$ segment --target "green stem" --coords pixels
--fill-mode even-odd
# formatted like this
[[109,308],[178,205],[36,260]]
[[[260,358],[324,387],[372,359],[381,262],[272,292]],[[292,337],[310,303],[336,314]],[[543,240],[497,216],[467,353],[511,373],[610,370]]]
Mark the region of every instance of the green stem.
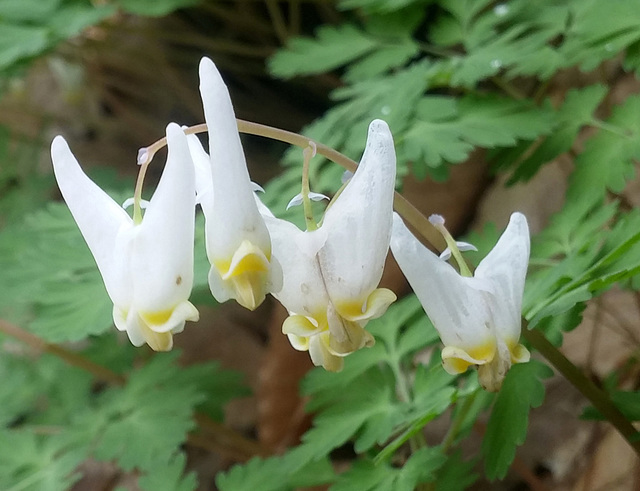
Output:
[[473,275],[469,267],[463,257],[454,238],[453,238],[444,225],[444,219],[438,215],[432,215],[429,220],[442,235],[453,257],[458,265],[461,276],[468,277],[472,277]]
[[68,364],[82,369],[92,374],[98,379],[113,385],[124,385],[124,378],[116,373],[102,366],[95,363],[80,355],[55,344],[49,343],[31,333],[20,328],[4,320],[0,320],[0,331],[12,337],[21,341],[31,347],[36,351],[49,353],[58,357]]
[[628,140],[632,138],[632,135],[626,132],[621,128],[604,121],[599,120],[595,118],[590,121],[590,125],[600,129],[604,130]]
[[303,150],[304,159],[302,177],[301,193],[306,226],[308,231],[312,231],[317,230],[318,226],[314,218],[309,195],[310,193],[309,174],[310,162],[315,153],[314,148],[310,145]]
[[[402,402],[410,402],[412,398],[407,379],[400,365],[399,360],[394,357],[394,362],[391,366],[393,372],[396,380],[396,385],[399,397]],[[410,436],[409,443],[412,453],[413,453],[427,445],[423,433],[420,431]]]
[[151,161],[151,156],[146,156],[144,160],[140,164],[140,168],[136,182],[134,193],[134,199],[133,222],[138,225],[142,222],[142,213],[141,209],[142,193],[143,185],[147,169]]
[[534,329],[529,330],[524,321],[523,330],[523,337],[529,341],[534,348],[538,351],[573,385],[588,399],[591,403],[616,429],[640,458],[640,434],[612,402],[606,392],[599,388],[590,380],[569,360],[556,348],[550,343],[541,331]]
[[462,405],[456,414],[453,421],[446,434],[441,445],[444,453],[447,452],[454,442],[459,432],[461,426],[468,413],[471,409],[478,393],[478,389],[466,397]]
[[494,83],[497,86],[501,89],[508,95],[514,99],[518,100],[522,100],[526,99],[526,95],[524,94],[518,89],[505,80],[501,77],[497,76],[493,76],[491,79]]

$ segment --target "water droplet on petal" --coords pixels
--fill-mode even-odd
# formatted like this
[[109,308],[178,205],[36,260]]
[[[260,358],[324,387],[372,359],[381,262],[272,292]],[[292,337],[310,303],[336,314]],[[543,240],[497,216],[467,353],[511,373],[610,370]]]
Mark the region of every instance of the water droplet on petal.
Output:
[[391,109],[390,106],[386,105],[381,108],[381,113],[386,116],[390,114],[391,113]]
[[502,61],[498,59],[493,59],[495,60],[491,60],[490,64],[491,68],[498,69],[502,67]]
[[496,5],[494,8],[494,14],[499,17],[505,16],[509,11],[509,9],[508,5],[507,5],[503,3]]

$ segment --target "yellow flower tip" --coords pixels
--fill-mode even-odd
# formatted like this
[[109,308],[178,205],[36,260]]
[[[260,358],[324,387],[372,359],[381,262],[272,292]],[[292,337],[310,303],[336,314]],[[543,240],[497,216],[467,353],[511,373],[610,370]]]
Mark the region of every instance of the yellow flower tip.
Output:
[[235,252],[230,260],[215,260],[213,264],[223,282],[235,293],[231,296],[236,299],[239,304],[250,310],[254,310],[264,301],[268,288],[269,272],[271,267],[270,260],[271,250],[265,252],[260,248],[249,241],[245,239]]
[[173,345],[173,336],[171,332],[157,332],[151,329],[145,322],[140,322],[140,329],[145,342],[155,351],[159,352],[170,351]]
[[337,373],[342,371],[344,367],[344,359],[341,357],[333,355],[326,357],[322,367],[327,371]]
[[181,331],[185,321],[190,321],[195,322],[199,320],[199,312],[195,306],[188,301],[183,301],[174,307],[158,311],[148,312],[138,312],[143,323],[155,332]]
[[227,280],[241,275],[253,273],[265,273],[269,271],[270,267],[270,251],[265,251],[248,240],[243,240],[241,244],[234,253],[230,261],[226,260],[213,262],[220,273],[223,280]]
[[309,351],[309,337],[304,337],[293,334],[287,334],[290,343],[295,350],[300,351]]
[[480,366],[491,362],[495,356],[496,348],[494,342],[488,342],[470,349],[465,350],[461,348],[450,346],[446,346],[442,351],[442,360],[444,369],[449,373],[453,375],[463,373],[472,365]]
[[392,303],[398,299],[395,293],[388,289],[384,288],[377,288],[368,296],[364,302],[358,301],[336,302],[336,310],[341,316],[349,321],[357,322],[358,321],[366,321],[381,317]]
[[530,353],[526,347],[521,344],[516,344],[512,347],[510,346],[509,348],[511,356],[511,360],[512,364],[519,363],[527,363],[530,359]]
[[309,337],[322,331],[323,327],[319,325],[315,325],[308,317],[302,315],[292,314],[284,322],[282,326],[282,333],[288,335],[295,335],[299,337]]
[[499,339],[498,342],[498,352],[491,362],[478,368],[478,379],[481,386],[486,390],[492,392],[498,392],[508,371],[514,363],[520,363],[529,361],[530,357],[530,353],[523,345],[510,341],[506,343]]
[[141,317],[147,325],[160,326],[166,324],[169,320],[173,312],[173,308],[160,311],[156,312],[144,313],[140,313]]
[[347,320],[338,315],[334,315],[329,321],[329,340],[328,349],[331,354],[340,357],[346,356],[364,347],[371,347],[376,341],[370,333],[368,333],[359,323]]
[[234,277],[229,280],[235,293],[235,297],[237,302],[244,307],[252,311],[262,304],[266,297],[266,273],[246,273],[242,275]]

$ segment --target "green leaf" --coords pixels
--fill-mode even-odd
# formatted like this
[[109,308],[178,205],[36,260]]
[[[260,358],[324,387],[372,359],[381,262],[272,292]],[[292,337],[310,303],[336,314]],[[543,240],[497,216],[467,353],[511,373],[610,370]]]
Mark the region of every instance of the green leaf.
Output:
[[195,426],[191,416],[195,406],[203,401],[205,394],[193,383],[189,383],[174,364],[179,353],[154,355],[148,364],[132,373],[124,387],[109,388],[97,398],[96,406],[80,414],[68,437],[70,441],[91,442],[95,458],[101,460],[116,460],[124,470],[138,469],[151,472],[159,465],[168,462],[185,440],[187,432]]
[[3,0],[0,4],[0,19],[12,24],[15,24],[27,22],[31,23],[38,22],[43,22],[54,13],[56,9],[60,7],[62,0]]
[[[616,107],[607,123],[601,123],[602,127],[598,133],[587,141],[583,151],[577,158],[575,162],[576,169],[571,177],[567,194],[567,202],[572,206],[585,208],[602,199],[608,190],[618,193],[622,191],[627,180],[635,176],[634,161],[640,158],[640,95],[634,95],[626,99],[623,105]],[[604,161],[608,165],[601,165]]]
[[152,1],[144,0],[116,0],[122,9],[128,12],[144,16],[157,17],[166,15],[176,10],[183,8],[190,7],[199,3],[201,0],[156,0]]
[[464,491],[470,488],[473,483],[477,480],[478,476],[474,472],[475,463],[473,460],[467,461],[463,461],[461,455],[461,451],[456,451],[449,457],[443,466],[439,469],[436,482],[436,491]]
[[408,6],[412,6],[414,5],[424,9],[425,4],[433,3],[433,0],[340,0],[339,7],[342,10],[363,8],[370,12],[382,13],[391,12],[402,9]]
[[321,459],[317,461],[305,461],[306,456],[297,449],[293,449],[282,456],[271,457],[267,459],[255,458],[244,464],[235,466],[225,473],[219,473],[216,477],[216,484],[220,491],[234,491],[244,489],[254,489],[262,491],[292,491],[299,486],[309,486],[323,484],[331,481],[335,475],[328,459]]
[[554,372],[547,366],[540,362],[533,360],[527,363],[512,366],[505,379],[501,390],[498,395],[488,423],[482,446],[482,451],[484,455],[486,476],[491,480],[503,478],[515,456],[516,447],[524,442],[527,433],[529,410],[542,404],[544,397],[545,390],[541,379],[550,377]]
[[167,464],[158,466],[150,472],[140,477],[137,483],[143,491],[191,491],[196,489],[198,485],[197,478],[194,472],[191,472],[185,476],[184,473],[186,461],[186,457],[183,453],[179,453],[172,458]]
[[[340,151],[357,161],[361,157],[365,144],[368,125],[373,119],[382,118],[388,123],[398,142],[398,135],[402,133],[413,117],[415,106],[429,84],[429,78],[433,68],[428,62],[422,61],[413,64],[409,67],[394,74],[376,77],[335,90],[331,95],[333,99],[341,102],[328,111],[324,116],[302,130],[303,134]],[[311,185],[316,192],[335,192],[340,185],[343,169],[339,166],[317,159],[311,165]],[[267,186],[267,194],[276,195],[276,190],[281,193],[284,187],[294,190],[293,194],[285,193],[287,201],[300,190],[300,150],[293,149],[285,155],[285,165],[297,167],[286,175],[287,182],[279,181]],[[398,154],[399,175],[406,171],[406,158]],[[286,204],[285,198],[280,194],[279,199]]]
[[346,24],[337,27],[329,26],[321,26],[316,33],[316,39],[299,37],[288,40],[287,49],[278,51],[268,62],[269,71],[277,77],[288,78],[298,75],[305,75],[321,73],[341,66],[360,57],[376,48],[377,44],[376,40],[353,25]]
[[[505,152],[500,159],[507,162],[514,161],[518,157],[517,167],[508,182],[509,185],[521,180],[526,181],[533,177],[543,165],[552,161],[557,157],[571,149],[580,129],[593,121],[593,114],[596,109],[603,99],[607,92],[607,88],[602,85],[594,85],[581,89],[573,89],[568,92],[563,104],[558,111],[558,124],[555,131],[544,138],[540,144],[534,146],[533,152],[528,155],[524,153],[532,143],[528,142],[518,146],[512,154]],[[526,157],[518,158],[520,154]]]
[[61,7],[57,8],[53,15],[46,19],[46,25],[51,31],[51,47],[53,48],[59,42],[72,37],[78,34],[87,27],[97,24],[116,12],[116,6],[107,4],[103,5],[94,5],[88,2],[73,0],[65,1]]
[[75,470],[80,463],[86,458],[86,448],[81,446],[70,446],[57,435],[37,435],[28,431],[8,430],[0,429],[0,478],[0,487],[4,489],[32,491],[61,491],[70,489],[80,476]]
[[370,461],[366,460],[357,461],[352,465],[351,469],[340,475],[338,481],[329,490],[334,491],[348,491],[356,489],[360,491],[386,490],[403,491],[413,491],[417,484],[431,482],[435,480],[436,473],[448,459],[438,446],[430,448],[422,448],[414,452],[401,468],[393,467],[387,463],[377,465]]
[[560,51],[567,61],[567,65],[581,64],[581,69],[585,71],[593,70],[604,60],[612,58],[622,51],[629,45],[640,39],[640,14],[637,8],[637,4],[632,0],[614,0],[604,3],[597,0],[586,0],[572,4],[571,21],[564,43],[560,47]]
[[403,65],[416,55],[419,51],[419,46],[413,40],[405,39],[393,44],[387,44],[383,45],[360,60],[350,65],[343,79],[348,82],[355,82],[382,74],[389,70]]
[[402,419],[402,413],[399,409],[400,404],[394,396],[390,374],[374,367],[363,374],[344,391],[320,394],[316,394],[309,407],[314,409],[323,408],[315,418],[313,426],[302,438],[303,446],[310,459],[316,459],[326,455],[332,450],[340,446],[354,436],[356,451],[361,452],[367,450],[377,443],[382,443],[388,439],[397,423]]
[[416,119],[404,136],[403,147],[407,157],[413,161],[415,174],[423,177],[428,169],[440,166],[445,162],[456,163],[464,161],[476,146],[488,148],[516,145],[519,139],[532,139],[552,131],[555,123],[553,112],[546,108],[539,108],[525,102],[491,96],[484,97],[470,96],[459,98],[444,96],[425,96],[420,100],[416,109]]
[[404,430],[375,457],[374,462],[379,463],[390,459],[400,447],[412,437],[422,431],[426,425],[444,412],[450,405],[458,391],[451,384],[455,378],[443,370],[439,362],[435,362],[431,368],[427,368],[423,365],[419,365],[416,370],[416,376],[413,388],[412,400],[404,406],[403,416],[399,421],[398,430]]
[[49,45],[48,32],[46,28],[33,26],[24,26],[11,24],[0,21],[0,70],[4,70],[22,59],[32,57],[47,49]]

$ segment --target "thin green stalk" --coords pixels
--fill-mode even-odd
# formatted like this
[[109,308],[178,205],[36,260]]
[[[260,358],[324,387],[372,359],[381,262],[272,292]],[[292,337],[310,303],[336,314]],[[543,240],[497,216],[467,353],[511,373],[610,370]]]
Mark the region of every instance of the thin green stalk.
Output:
[[301,193],[306,226],[308,231],[312,231],[317,230],[318,226],[314,218],[311,203],[310,194],[309,171],[311,159],[315,154],[314,148],[310,145],[303,150],[304,162],[302,176],[302,180]]
[[471,409],[478,393],[478,389],[470,395],[466,397],[462,405],[459,409],[443,440],[441,445],[444,453],[446,453],[452,445],[458,435],[461,426],[468,413]]
[[591,403],[617,430],[640,457],[640,434],[609,398],[608,394],[599,388],[588,378],[569,360],[557,349],[550,343],[541,331],[534,329],[529,330],[524,321],[523,332],[523,337],[555,367],[564,377],[586,397]]
[[612,124],[595,118],[590,121],[590,125],[621,137],[622,138],[629,140],[634,136],[623,129]]

